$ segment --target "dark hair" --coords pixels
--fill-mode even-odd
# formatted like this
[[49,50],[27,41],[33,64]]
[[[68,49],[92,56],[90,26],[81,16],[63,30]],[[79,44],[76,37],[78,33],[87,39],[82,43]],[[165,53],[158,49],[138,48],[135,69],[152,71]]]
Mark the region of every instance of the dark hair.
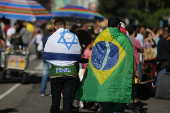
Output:
[[137,28],[137,33],[140,33],[141,28],[145,28],[144,29],[147,27],[143,25],[139,25]]
[[117,17],[110,17],[108,20],[108,27],[118,27],[120,23],[120,19]]
[[110,17],[108,20],[108,27],[120,27],[122,22],[123,23],[126,25],[126,24],[123,17]]
[[61,25],[66,26],[66,24],[65,20],[61,18],[57,18],[56,20],[55,18],[54,25]]
[[78,25],[74,24],[73,24],[70,29],[71,32],[76,33],[76,32],[79,27]]
[[135,32],[137,32],[137,27],[134,25],[129,25],[127,28],[128,31],[130,35],[134,33]]

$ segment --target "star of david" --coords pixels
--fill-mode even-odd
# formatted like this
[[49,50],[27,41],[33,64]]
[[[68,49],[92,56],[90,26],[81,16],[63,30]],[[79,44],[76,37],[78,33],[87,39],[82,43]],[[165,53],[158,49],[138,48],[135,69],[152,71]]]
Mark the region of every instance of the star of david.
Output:
[[[66,49],[70,49],[74,44],[78,44],[77,40],[76,39],[75,35],[69,32],[63,32],[65,33],[61,32],[60,34],[60,38],[57,43],[66,44],[64,45],[68,48]],[[67,41],[65,38],[65,34],[68,33],[72,35],[72,40],[71,41]]]

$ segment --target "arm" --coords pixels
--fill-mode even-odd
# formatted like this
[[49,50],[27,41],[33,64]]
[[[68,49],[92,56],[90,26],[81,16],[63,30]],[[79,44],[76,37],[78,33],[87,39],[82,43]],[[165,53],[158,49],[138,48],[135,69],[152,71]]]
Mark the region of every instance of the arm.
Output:
[[147,28],[146,31],[149,31],[147,32],[151,33],[152,37],[156,37],[156,35],[151,29]]

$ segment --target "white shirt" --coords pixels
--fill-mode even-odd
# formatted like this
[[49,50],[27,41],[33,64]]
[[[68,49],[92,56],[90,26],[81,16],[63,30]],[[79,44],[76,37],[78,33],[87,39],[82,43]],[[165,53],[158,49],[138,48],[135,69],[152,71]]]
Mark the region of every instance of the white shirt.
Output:
[[42,41],[42,39],[43,35],[41,34],[37,34],[35,37],[35,42],[36,44],[40,44]]
[[7,37],[10,38],[11,38],[12,35],[16,33],[16,29],[14,27],[10,27],[7,31]]
[[[135,39],[138,40],[139,40],[140,43],[142,48],[144,47],[144,38],[142,34],[140,33],[138,33]],[[143,56],[141,52],[139,55],[140,62],[143,62]]]
[[144,47],[144,38],[142,34],[140,33],[138,33],[136,37],[137,41],[138,39],[142,47]]

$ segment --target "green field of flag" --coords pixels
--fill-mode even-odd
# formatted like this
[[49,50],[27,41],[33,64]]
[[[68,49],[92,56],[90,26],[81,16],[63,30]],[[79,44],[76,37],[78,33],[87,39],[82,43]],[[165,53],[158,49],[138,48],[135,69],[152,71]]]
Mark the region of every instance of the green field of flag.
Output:
[[119,29],[115,28],[108,28],[101,32],[94,42],[92,50],[92,55],[90,59],[89,58],[89,62],[87,70],[87,75],[84,77],[80,87],[77,92],[76,97],[77,98],[83,101],[104,102],[127,103],[131,102],[132,98],[132,89],[133,63],[134,65],[133,58],[133,48],[131,42],[127,36],[119,31]]

